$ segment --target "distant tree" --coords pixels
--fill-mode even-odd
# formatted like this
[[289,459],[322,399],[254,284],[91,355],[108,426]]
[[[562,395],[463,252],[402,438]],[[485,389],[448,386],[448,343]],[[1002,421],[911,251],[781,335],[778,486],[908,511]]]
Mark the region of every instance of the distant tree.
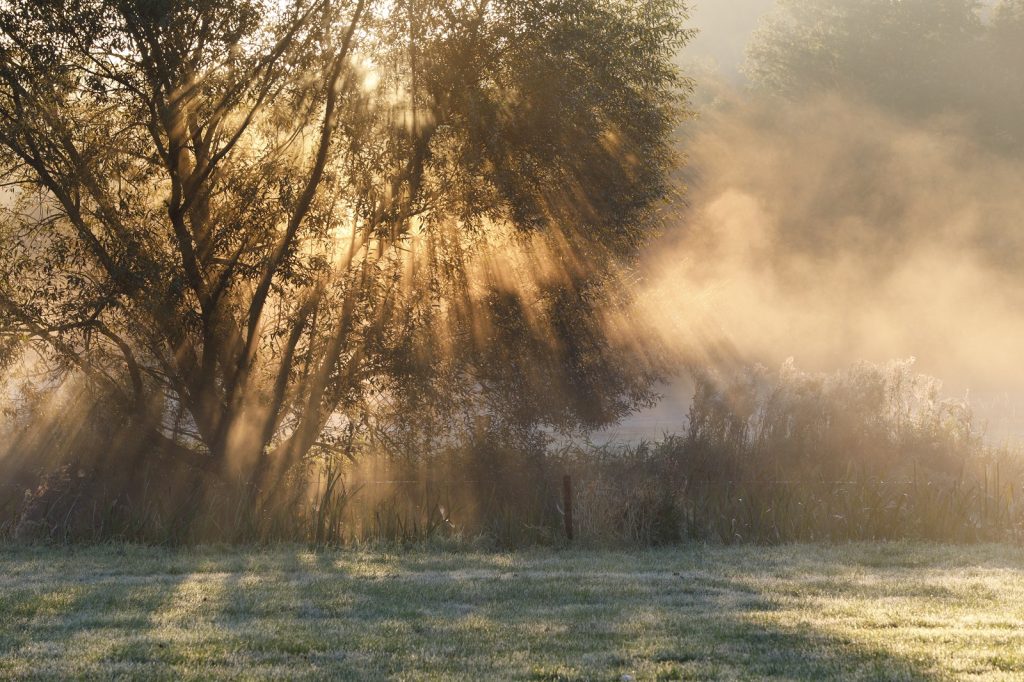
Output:
[[993,113],[994,132],[999,140],[1024,147],[1024,0],[1003,0],[995,9],[988,37],[991,63],[996,81],[992,87],[988,88],[989,96],[985,103]]
[[1022,80],[1019,49],[1022,39],[1019,0],[1004,1],[988,16],[976,0],[780,0],[776,10],[765,20],[749,46],[746,69],[754,84],[764,90],[793,98],[835,90],[861,98],[905,116],[918,117],[948,113],[965,114],[989,140],[998,144],[1024,144],[1024,109],[1008,94],[1019,91]]
[[600,312],[619,295],[608,281],[637,251],[668,188],[669,139],[687,87],[671,60],[687,36],[676,1],[554,0],[295,0],[6,0],[0,3],[0,160],[9,193],[0,218],[0,332],[7,361],[30,354],[45,386],[78,376],[136,436],[136,447],[221,473],[238,464],[256,487],[315,448],[351,449],[353,435],[399,407],[446,410],[430,400],[473,401],[520,424],[597,425],[616,419],[647,398],[650,376],[618,358],[600,323]]
[[993,14],[994,19],[993,24],[997,34],[1002,34],[1000,38],[1007,39],[1013,39],[1018,35],[1015,31],[1019,31],[1024,20],[1024,1],[1020,0],[1001,0],[996,7]]

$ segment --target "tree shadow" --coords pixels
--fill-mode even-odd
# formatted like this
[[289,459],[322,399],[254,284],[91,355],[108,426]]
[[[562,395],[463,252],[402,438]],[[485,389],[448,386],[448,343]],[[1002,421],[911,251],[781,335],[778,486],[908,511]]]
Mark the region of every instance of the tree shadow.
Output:
[[[58,560],[59,568],[44,568],[45,552],[35,558],[41,578],[34,583],[30,565],[8,580],[0,579],[0,669],[9,664],[13,676],[174,676],[185,673],[210,677],[259,676],[366,679],[398,677],[552,679],[700,679],[938,679],[944,676],[927,656],[906,656],[873,636],[885,623],[868,623],[864,630],[835,628],[815,615],[799,590],[813,590],[815,597],[872,599],[878,584],[853,594],[850,582],[820,583],[786,574],[772,556],[755,564],[756,551],[739,554],[742,567],[728,567],[722,559],[684,552],[633,563],[631,555],[541,554],[535,555],[315,552],[298,548],[158,555],[131,569],[116,569],[120,557],[108,550],[98,551],[91,564],[76,571],[74,559]],[[934,596],[907,588],[909,596]]]
[[[389,574],[375,575],[348,571],[344,586],[323,590],[337,564],[324,554],[319,561],[322,576],[299,587],[306,592],[301,602],[319,604],[309,615],[317,623],[318,643],[312,655],[320,669],[366,677],[399,675],[415,671],[418,675],[552,679],[619,679],[626,673],[641,679],[783,678],[788,679],[890,679],[929,680],[941,677],[926,660],[915,660],[840,632],[821,629],[806,621],[780,622],[775,616],[784,608],[779,596],[758,589],[750,580],[709,575],[701,571],[642,573],[631,582],[627,568],[617,574],[559,569],[558,562],[538,570],[503,556],[472,555],[452,570],[452,558],[436,561],[419,557],[391,559]],[[338,639],[328,635],[332,627],[352,627],[358,630]],[[356,597],[339,610],[336,596],[341,590]]]
[[0,588],[0,610],[4,615],[0,631],[0,669],[7,669],[0,677],[60,679],[110,675],[125,667],[144,672],[145,668],[135,666],[150,659],[146,652],[166,649],[168,645],[153,634],[153,615],[164,610],[190,576],[185,572],[152,574],[116,568],[119,552],[103,548],[115,569],[107,570],[91,565],[97,552],[78,552],[70,548],[48,550],[30,562],[39,564],[36,571],[23,571]]
[[[770,615],[781,608],[776,597],[753,590],[745,581],[670,576],[634,587],[626,599],[607,597],[617,586],[600,579],[575,578],[573,586],[561,586],[569,595],[562,595],[563,606],[538,613],[524,612],[513,596],[483,608],[487,620],[503,623],[521,632],[542,632],[531,650],[541,652],[531,674],[536,678],[569,679],[619,678],[626,673],[641,679],[777,678],[814,680],[831,679],[900,679],[927,680],[939,678],[926,662],[916,661],[838,633],[821,630],[806,622],[781,624]],[[539,641],[550,632],[553,642]]]

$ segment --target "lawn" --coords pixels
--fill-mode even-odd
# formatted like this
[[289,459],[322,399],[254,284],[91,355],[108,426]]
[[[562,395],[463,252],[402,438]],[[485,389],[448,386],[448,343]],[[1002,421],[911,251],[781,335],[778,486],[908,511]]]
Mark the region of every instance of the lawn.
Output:
[[864,679],[1024,679],[1024,551],[1010,546],[967,547],[890,544],[879,545],[712,548],[698,546],[634,553],[551,551],[508,554],[368,551],[312,552],[304,548],[167,550],[132,546],[61,548],[0,546],[0,678],[129,678],[574,679]]

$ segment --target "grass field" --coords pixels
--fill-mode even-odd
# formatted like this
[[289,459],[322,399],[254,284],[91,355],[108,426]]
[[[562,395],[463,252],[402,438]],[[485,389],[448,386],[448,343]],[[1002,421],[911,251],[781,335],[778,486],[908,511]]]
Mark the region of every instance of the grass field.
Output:
[[790,679],[1024,679],[1024,549],[1006,546],[962,547],[892,544],[880,545],[714,548],[696,547],[635,553],[539,552],[508,554],[416,552],[313,552],[297,547],[265,550],[204,549],[178,552],[129,546],[66,549],[0,546],[0,678],[163,678],[540,679]]

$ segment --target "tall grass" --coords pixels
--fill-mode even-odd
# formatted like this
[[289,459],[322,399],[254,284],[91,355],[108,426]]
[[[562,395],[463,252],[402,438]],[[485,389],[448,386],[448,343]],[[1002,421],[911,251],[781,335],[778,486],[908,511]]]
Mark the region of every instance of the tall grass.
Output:
[[411,540],[437,534],[483,537],[502,546],[562,541],[560,482],[565,473],[573,478],[576,541],[596,545],[654,545],[696,540],[726,543],[871,540],[906,538],[965,542],[1020,539],[1024,526],[1024,457],[1014,448],[989,446],[967,403],[942,398],[937,380],[914,374],[910,361],[881,366],[863,363],[833,375],[804,374],[788,363],[776,374],[759,368],[699,377],[685,432],[650,442],[600,445],[574,444],[527,455],[477,441],[409,464],[380,456],[372,467],[355,467],[348,475],[366,491],[348,504],[349,522],[341,524],[338,541]]
[[137,472],[132,494],[69,463],[50,472],[15,503],[7,502],[7,516],[0,528],[8,535],[66,540],[118,538],[162,543],[303,541],[320,546],[365,543],[481,542],[499,547],[565,543],[561,478],[568,474],[574,482],[575,543],[596,546],[648,546],[697,540],[717,543],[913,539],[966,542],[1020,540],[1024,529],[1024,456],[1015,448],[990,446],[966,402],[942,399],[937,381],[913,374],[910,362],[881,366],[862,364],[832,375],[803,374],[788,363],[777,373],[758,368],[699,376],[685,430],[653,442],[595,445],[585,442],[514,438],[486,420],[432,450],[411,455],[409,449],[366,443],[358,459],[320,452],[288,474],[273,504],[253,505],[248,490],[215,481],[178,479],[151,463]]

